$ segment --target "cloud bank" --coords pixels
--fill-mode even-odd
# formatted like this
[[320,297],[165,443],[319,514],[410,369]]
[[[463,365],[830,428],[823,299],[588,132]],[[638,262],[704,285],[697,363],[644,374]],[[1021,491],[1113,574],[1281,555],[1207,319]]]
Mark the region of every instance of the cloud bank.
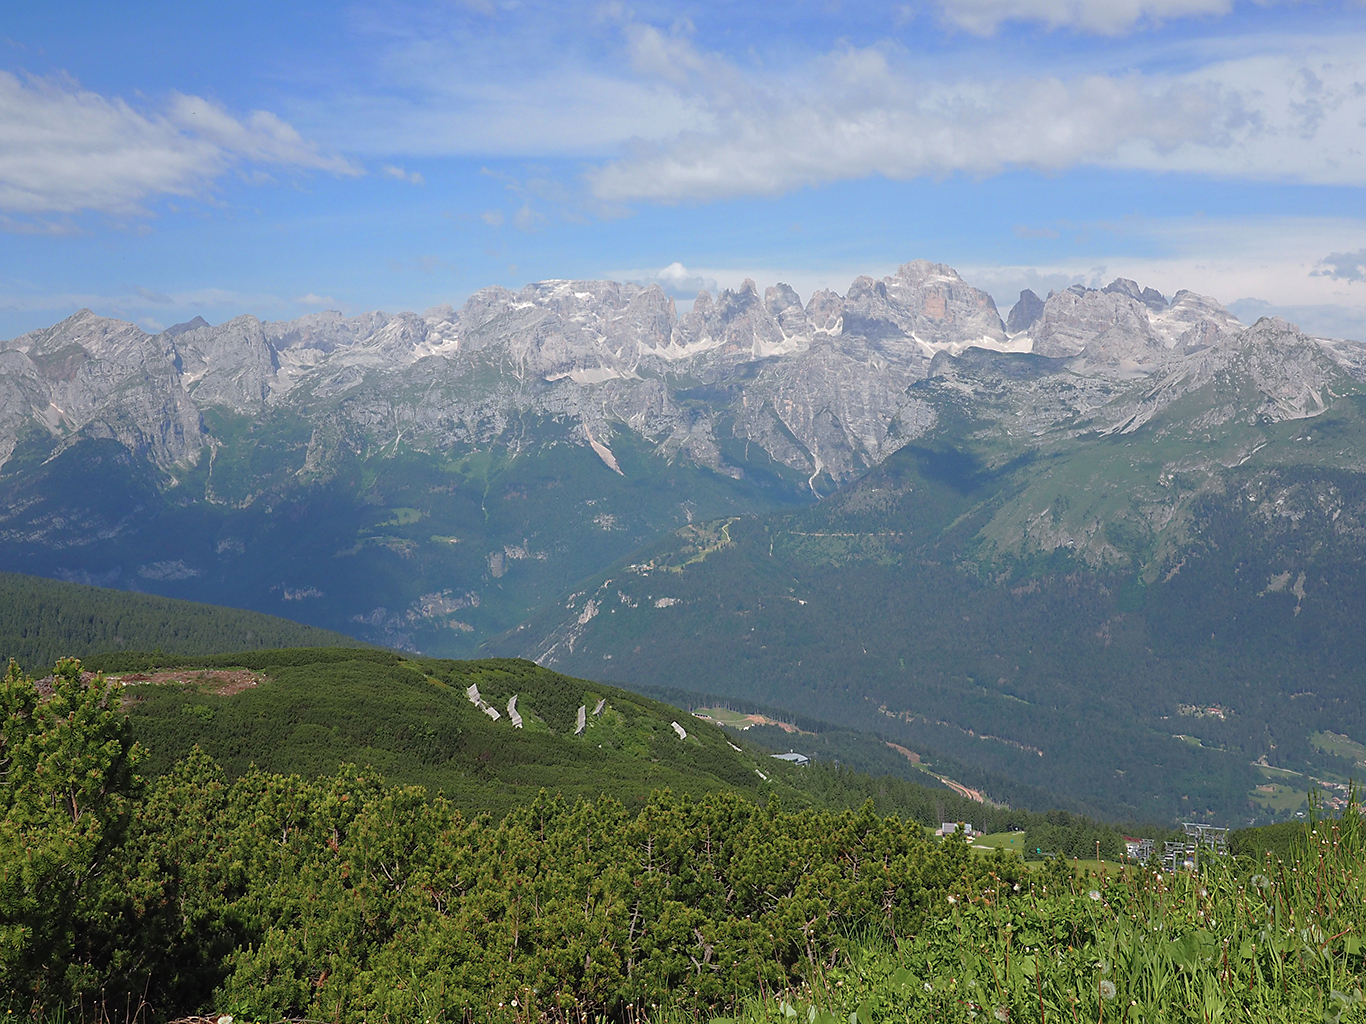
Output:
[[765,195],[877,175],[898,180],[951,174],[990,175],[1012,167],[1056,171],[1080,165],[1358,186],[1366,176],[1366,36],[1310,41],[1294,49],[1217,61],[1186,73],[945,78],[920,72],[908,55],[894,46],[844,47],[784,76],[741,71],[719,57],[702,54],[685,38],[638,26],[631,31],[632,66],[706,108],[712,128],[681,132],[664,141],[635,141],[622,157],[604,162],[587,173],[589,188],[601,200],[674,202]]
[[990,35],[1006,22],[1036,22],[1051,29],[1070,28],[1098,34],[1115,35],[1142,26],[1156,25],[1178,18],[1193,16],[1220,16],[1228,14],[1233,8],[1232,0],[940,0],[939,7],[945,22],[979,35]]
[[23,78],[0,71],[0,210],[26,215],[65,214],[94,211],[123,215],[142,212],[145,201],[163,195],[192,196],[202,194],[216,178],[235,166],[260,165],[318,170],[341,174],[358,174],[360,169],[343,158],[322,153],[286,122],[266,111],[255,111],[240,119],[209,99],[175,93],[161,111],[142,112],[118,97],[110,98],[82,88],[72,78]]

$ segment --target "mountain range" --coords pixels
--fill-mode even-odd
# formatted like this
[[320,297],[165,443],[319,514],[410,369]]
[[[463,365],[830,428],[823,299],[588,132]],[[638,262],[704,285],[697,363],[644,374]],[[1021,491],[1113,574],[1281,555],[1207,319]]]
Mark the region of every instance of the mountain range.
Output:
[[[3,344],[0,354],[0,568],[266,611],[394,647],[447,656],[494,648],[585,675],[757,698],[946,753],[1031,785],[1080,793],[1084,810],[1112,803],[1134,814],[1242,811],[1276,767],[1337,780],[1352,764],[1314,744],[1327,728],[1366,739],[1352,712],[1366,499],[1359,451],[1366,345],[1310,336],[1275,318],[1245,326],[1214,300],[1183,290],[1169,298],[1126,279],[1039,296],[1025,291],[1003,320],[991,297],[945,266],[916,260],[889,276],[802,298],[784,284],[701,294],[682,317],[658,286],[558,281],[477,292],[458,310],[182,324],[157,334],[86,311]],[[1090,771],[1085,728],[1115,767]]]

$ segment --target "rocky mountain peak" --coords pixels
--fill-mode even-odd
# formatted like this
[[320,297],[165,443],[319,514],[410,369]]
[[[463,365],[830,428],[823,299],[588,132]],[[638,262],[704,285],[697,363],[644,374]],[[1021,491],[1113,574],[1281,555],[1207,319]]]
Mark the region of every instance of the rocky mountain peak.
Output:
[[785,283],[779,283],[766,289],[764,295],[764,304],[769,313],[775,317],[779,316],[786,310],[793,307],[802,308],[802,303],[800,297],[796,291]]
[[1150,287],[1140,288],[1136,282],[1129,279],[1117,278],[1102,290],[1108,292],[1126,295],[1159,312],[1167,307],[1167,301],[1161,293]]
[[163,337],[174,338],[189,331],[209,327],[209,323],[201,316],[196,315],[192,320],[173,325],[160,332]]
[[808,301],[805,310],[808,321],[814,330],[834,333],[841,327],[845,298],[827,288],[814,292]]
[[946,347],[960,349],[974,344],[996,347],[1006,343],[1005,327],[989,294],[966,283],[950,267],[919,260],[901,266],[895,275],[876,281],[868,277],[859,277],[851,285],[845,300],[843,334],[869,340],[884,354],[899,361],[926,362],[937,351]]
[[[965,370],[943,360],[981,350],[1034,356],[981,361],[1000,377],[1067,374],[1095,378],[1101,391],[1170,368],[1184,381],[1228,367],[1243,345],[1243,326],[1215,300],[1182,290],[1169,303],[1154,290],[1120,277],[1101,290],[1077,285],[1043,299],[1025,288],[1004,324],[991,297],[944,265],[916,259],[881,279],[857,277],[844,295],[820,289],[806,301],[787,283],[761,289],[750,279],[713,297],[705,290],[682,317],[660,286],[559,279],[474,292],[462,306],[399,314],[320,312],[278,323],[243,315],[216,326],[198,318],[155,335],[86,310],[10,342],[0,362],[0,456],[7,457],[18,435],[34,426],[66,438],[87,429],[123,439],[164,466],[195,458],[203,443],[200,412],[216,406],[254,417],[282,408],[329,423],[310,445],[310,466],[324,464],[323,447],[346,437],[353,449],[381,423],[401,424],[405,440],[445,447],[462,438],[499,438],[526,417],[548,416],[580,423],[583,442],[609,446],[612,430],[631,429],[655,445],[730,474],[720,445],[726,432],[804,476],[844,480],[926,429],[935,414],[909,390],[933,371],[942,378]],[[1318,408],[1299,386],[1341,391],[1331,373],[1366,374],[1362,347],[1311,341],[1295,359],[1258,355],[1254,371],[1270,390],[1277,372],[1296,382],[1277,399],[1296,409]],[[715,386],[713,407],[678,399],[670,382],[683,379]],[[1287,335],[1262,325],[1253,340],[1273,351]]]
[[1025,289],[1020,292],[1018,300],[1012,307],[1009,312],[1006,323],[1007,331],[1011,334],[1017,334],[1026,330],[1034,324],[1042,314],[1044,309],[1044,302],[1036,293],[1029,289]]
[[1031,328],[1034,352],[1053,358],[1078,357],[1090,347],[1089,355],[1094,361],[1107,362],[1125,358],[1144,359],[1163,347],[1151,326],[1148,307],[1124,290],[1102,291],[1074,285],[1050,296],[1037,320]]

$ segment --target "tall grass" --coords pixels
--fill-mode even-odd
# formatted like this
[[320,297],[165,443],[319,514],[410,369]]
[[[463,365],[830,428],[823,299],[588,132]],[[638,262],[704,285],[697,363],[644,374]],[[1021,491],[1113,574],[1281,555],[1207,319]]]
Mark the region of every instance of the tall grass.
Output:
[[[1135,869],[1120,877],[1074,876],[1054,865],[1019,885],[985,886],[945,906],[943,915],[914,936],[867,935],[852,943],[844,960],[831,968],[813,964],[803,987],[764,998],[738,1000],[730,1018],[748,1024],[873,1024],[884,1021],[1006,1021],[1054,1024],[1144,1022],[1341,1022],[1366,1020],[1362,988],[1366,931],[1366,828],[1355,810],[1336,820],[1321,818],[1316,810],[1289,860],[1207,857],[1196,872]],[[662,1021],[696,1020],[694,1013],[664,1013]]]

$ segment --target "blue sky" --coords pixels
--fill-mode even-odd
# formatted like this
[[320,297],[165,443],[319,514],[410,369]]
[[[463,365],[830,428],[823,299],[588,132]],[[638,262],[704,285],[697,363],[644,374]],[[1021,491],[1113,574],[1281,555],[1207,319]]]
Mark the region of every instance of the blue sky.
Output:
[[1230,304],[1245,320],[1276,311],[1319,333],[1366,339],[1366,7],[1358,1],[1241,3],[1223,0],[933,0],[920,2],[650,3],[448,0],[440,3],[234,4],[215,10],[182,3],[12,5],[0,25],[0,338],[54,322],[84,305],[156,329],[201,314],[214,323],[245,312],[276,320],[323,308],[394,311],[460,303],[476,288],[557,277],[657,280],[686,305],[699,288],[785,280],[804,295],[920,257],[951,264],[1007,307],[1019,290],[1131,277],[1169,293],[1186,286]]

